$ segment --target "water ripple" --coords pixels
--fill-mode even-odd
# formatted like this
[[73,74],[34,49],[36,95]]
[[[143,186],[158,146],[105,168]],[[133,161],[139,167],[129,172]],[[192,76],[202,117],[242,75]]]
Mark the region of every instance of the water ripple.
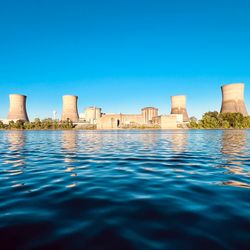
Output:
[[250,215],[250,132],[246,130],[178,131],[138,131],[0,131],[0,240],[3,247],[16,249],[128,249],[249,249]]

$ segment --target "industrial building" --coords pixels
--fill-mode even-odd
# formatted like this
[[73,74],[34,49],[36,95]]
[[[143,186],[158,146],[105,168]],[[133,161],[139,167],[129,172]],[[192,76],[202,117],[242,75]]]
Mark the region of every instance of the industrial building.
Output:
[[[158,109],[154,107],[146,107],[141,109],[141,113],[135,114],[107,114],[103,113],[101,108],[93,106],[86,108],[83,113],[78,114],[78,96],[72,95],[63,95],[63,107],[61,120],[64,121],[69,119],[76,124],[85,125],[92,125],[98,129],[109,129],[132,128],[156,128],[167,129],[186,128],[186,124],[189,120],[186,104],[187,99],[185,95],[177,95],[171,97],[171,113],[168,115],[159,115]],[[241,113],[246,117],[248,114],[244,99],[244,83],[234,83],[221,86],[222,97],[221,113],[230,112],[237,112]],[[15,121],[20,120],[25,121],[29,121],[29,120],[26,108],[26,102],[27,98],[25,95],[15,94],[11,94],[9,97],[9,113],[7,119],[2,120],[5,124],[12,120]]]
[[144,124],[152,124],[153,118],[158,116],[158,109],[153,107],[146,107],[142,109],[143,123]]
[[181,114],[172,114],[168,115],[164,115],[158,116],[153,118],[153,124],[158,125],[162,129],[173,129],[182,128],[186,128],[186,126],[183,120],[183,115]]
[[140,114],[106,114],[101,117],[101,118],[97,120],[97,129],[115,129],[122,128],[128,126],[138,126],[143,124],[143,116]]
[[95,107],[87,107],[84,111],[84,112],[79,114],[79,122],[92,124],[92,125],[97,123],[97,120],[102,116],[102,112],[101,108]]
[[170,115],[158,116],[158,109],[153,107],[146,107],[141,110],[141,114],[104,114],[101,118],[97,120],[97,129],[107,129],[130,128],[136,128],[145,127],[152,128],[173,129],[177,129],[179,124],[183,123],[183,114],[174,115]]
[[222,95],[222,100],[221,113],[231,112],[237,112],[241,113],[245,116],[249,115],[248,114],[245,103],[244,98],[244,84],[242,83],[235,83],[231,84],[224,85],[221,87]]
[[141,110],[141,114],[121,114],[123,113],[117,114],[105,114],[97,120],[97,129],[114,129],[121,128],[138,127],[144,125],[151,125],[154,116],[158,116],[158,109],[153,107],[146,107]]

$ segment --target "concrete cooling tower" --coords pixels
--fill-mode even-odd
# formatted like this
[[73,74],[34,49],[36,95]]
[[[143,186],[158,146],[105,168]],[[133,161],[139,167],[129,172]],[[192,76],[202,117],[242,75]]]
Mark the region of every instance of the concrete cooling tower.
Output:
[[79,97],[70,95],[66,95],[64,96],[63,97],[63,105],[62,120],[65,121],[68,119],[69,119],[73,122],[77,122],[79,121],[79,117],[77,105],[78,98]]
[[186,96],[182,95],[177,95],[179,96],[172,96],[171,99],[172,105],[171,110],[171,114],[182,114],[183,116],[183,121],[188,123],[189,119],[186,107]]
[[153,117],[157,117],[158,115],[158,109],[153,107],[146,107],[142,109],[143,121],[144,124],[148,124],[152,122]]
[[237,112],[241,113],[245,116],[247,116],[248,115],[246,107],[244,100],[244,84],[242,83],[237,83],[233,84],[224,85],[221,87],[222,93],[222,100],[221,113],[231,112]]
[[29,121],[26,109],[26,101],[27,97],[23,95],[15,94],[11,94],[10,96],[9,94],[10,106],[8,117],[9,120],[14,120],[14,121],[18,120]]

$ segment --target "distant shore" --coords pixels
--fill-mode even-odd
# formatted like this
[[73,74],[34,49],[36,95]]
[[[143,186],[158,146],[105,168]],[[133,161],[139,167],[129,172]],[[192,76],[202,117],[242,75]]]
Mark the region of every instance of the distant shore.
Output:
[[136,130],[141,131],[199,131],[210,130],[208,131],[215,130],[242,130],[240,131],[246,130],[250,130],[250,128],[182,128],[170,129],[152,128],[129,128],[123,129],[125,128],[107,129],[74,129],[76,128],[70,129],[18,129],[15,128],[11,129],[0,129],[0,131],[138,131]]

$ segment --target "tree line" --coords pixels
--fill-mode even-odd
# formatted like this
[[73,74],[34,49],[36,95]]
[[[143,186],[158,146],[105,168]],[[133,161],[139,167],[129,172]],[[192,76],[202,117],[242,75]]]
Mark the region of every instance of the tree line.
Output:
[[13,121],[9,121],[9,123],[8,124],[4,124],[1,120],[0,123],[0,129],[11,129],[30,130],[47,130],[52,129],[50,130],[57,129],[73,129],[75,126],[71,120],[69,119],[66,121],[52,120],[54,119],[49,118],[41,120],[38,118],[37,118],[32,122],[26,122],[21,120]]
[[245,129],[250,128],[250,116],[244,116],[240,113],[220,113],[216,111],[211,111],[207,112],[203,115],[201,120],[198,120],[194,118],[191,118],[188,126],[189,128],[200,129],[228,129],[232,128],[237,129]]
[[[232,128],[237,129],[246,129],[250,128],[250,116],[244,116],[240,113],[220,113],[216,111],[210,111],[205,113],[202,117],[202,119],[198,120],[195,117],[191,118],[188,127],[192,129],[228,129]],[[9,129],[32,130],[47,130],[68,129],[72,129],[76,127],[70,119],[66,121],[52,120],[54,119],[49,118],[41,120],[37,118],[32,122],[27,122],[20,120],[15,121],[11,121],[10,120],[8,124],[4,124],[1,120],[0,123],[0,129]],[[95,129],[92,126],[91,129]]]

